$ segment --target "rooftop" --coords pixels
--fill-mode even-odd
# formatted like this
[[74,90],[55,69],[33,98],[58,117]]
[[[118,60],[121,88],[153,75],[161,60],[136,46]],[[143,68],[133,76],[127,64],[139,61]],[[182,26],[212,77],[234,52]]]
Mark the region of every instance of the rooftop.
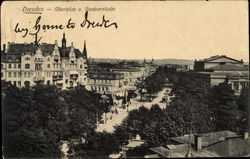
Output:
[[[26,44],[28,43],[10,43],[9,47],[8,48],[7,55],[20,55],[30,53],[35,53],[36,49],[37,51],[38,47],[40,47],[43,55],[51,55],[54,49],[55,45],[56,44],[51,44],[43,43],[39,45],[35,45],[34,43]],[[62,54],[63,51],[67,57],[68,56],[70,51],[71,47],[66,47],[66,49],[62,49],[61,47],[58,47],[61,54]],[[77,58],[84,55],[79,51],[81,50],[78,49],[74,49],[74,51],[76,55]]]
[[92,79],[99,79],[110,80],[114,80],[123,79],[124,78],[123,74],[116,72],[102,72],[104,71],[100,72],[91,72],[90,70],[89,74],[89,78]]
[[248,133],[244,132],[244,134],[239,135],[234,132],[230,131],[222,131],[218,132],[214,132],[201,134],[199,135],[200,139],[195,141],[195,137],[194,134],[190,134],[190,140],[188,135],[170,138],[174,141],[174,145],[159,146],[159,147],[150,148],[150,150],[157,154],[161,157],[186,157],[187,153],[190,157],[218,157],[222,156],[226,157],[232,157],[249,156],[250,154],[250,138],[248,137]]
[[[181,157],[179,158],[184,158],[186,155],[188,151],[188,145],[186,144],[182,144],[184,145],[178,145],[183,147],[181,148],[183,149],[175,149],[178,151],[172,150],[166,147],[162,147],[162,146],[160,147],[150,148],[150,150],[162,156],[167,158],[172,157],[177,158]],[[220,156],[215,153],[210,152],[206,150],[197,151],[195,150],[191,147],[189,152],[191,152],[189,153],[193,155],[190,157],[218,157]]]
[[[219,132],[214,132],[202,134],[202,147],[203,147],[219,142],[223,141],[228,138],[240,137],[242,135],[237,135],[236,133],[229,131],[221,131]],[[181,143],[189,143],[189,135],[184,135],[186,136],[174,137],[171,139]],[[195,144],[194,141],[194,134],[191,134],[190,137],[190,142],[191,144]]]
[[199,60],[197,61],[200,62],[208,62],[222,58],[226,58],[234,61],[238,63],[243,63],[243,61],[235,60],[237,59],[230,58],[224,55],[217,55],[215,56],[211,56],[211,57]]

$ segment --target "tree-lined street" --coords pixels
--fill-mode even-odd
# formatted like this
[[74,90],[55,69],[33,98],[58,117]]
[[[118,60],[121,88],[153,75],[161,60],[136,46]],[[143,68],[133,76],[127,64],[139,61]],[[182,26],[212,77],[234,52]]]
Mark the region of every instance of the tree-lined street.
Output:
[[108,121],[104,124],[100,124],[97,128],[96,131],[99,132],[107,131],[108,132],[113,132],[114,130],[114,126],[121,124],[122,121],[127,117],[128,113],[129,112],[136,109],[139,109],[139,107],[143,106],[149,109],[150,109],[152,105],[157,104],[158,104],[160,108],[165,109],[167,105],[167,103],[165,102],[161,102],[163,97],[166,96],[168,96],[168,92],[167,94],[166,91],[171,92],[171,88],[163,88],[162,91],[159,92],[156,98],[154,98],[152,102],[140,102],[140,97],[138,96],[137,98],[131,99],[131,103],[128,107],[127,109],[117,108],[118,114],[113,113],[112,115],[112,119],[106,120]]

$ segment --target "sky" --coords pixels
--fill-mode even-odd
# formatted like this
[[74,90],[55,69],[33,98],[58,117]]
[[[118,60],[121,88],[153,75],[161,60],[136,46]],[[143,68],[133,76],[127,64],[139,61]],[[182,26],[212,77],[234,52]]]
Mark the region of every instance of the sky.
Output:
[[[23,33],[15,33],[14,30],[17,23],[22,27],[32,28],[34,25],[38,16],[41,16],[40,24],[67,24],[69,18],[76,24],[75,29],[68,29],[40,31],[38,35],[42,36],[41,43],[54,43],[56,39],[61,46],[62,35],[65,31],[68,47],[73,42],[74,47],[83,50],[84,40],[86,40],[88,55],[94,58],[146,59],[162,59],[166,58],[183,59],[202,59],[216,55],[225,55],[240,60],[249,61],[248,22],[248,1],[242,1],[170,1],[166,2],[162,1],[154,2],[150,1],[128,2],[121,1],[111,2],[81,2],[77,1],[71,2],[26,2],[22,1],[8,2],[4,2],[1,7],[1,44],[9,42],[22,43],[26,42],[29,43],[34,41],[34,36],[28,35],[24,38],[22,38]],[[99,28],[81,28],[79,24],[83,21],[86,7],[114,7],[115,11],[88,11],[88,18],[92,21],[101,21],[103,15],[111,22],[116,22],[119,27]],[[42,14],[25,14],[26,8],[37,8],[35,7],[43,8]],[[70,11],[55,11],[56,7],[67,8],[76,8],[76,12]],[[77,10],[81,7],[81,11]]]

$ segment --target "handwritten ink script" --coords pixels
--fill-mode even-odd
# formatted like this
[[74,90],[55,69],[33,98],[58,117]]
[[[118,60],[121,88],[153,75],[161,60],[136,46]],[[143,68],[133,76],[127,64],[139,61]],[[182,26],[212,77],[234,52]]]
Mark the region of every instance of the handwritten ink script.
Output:
[[88,11],[86,11],[82,23],[78,25],[72,21],[72,18],[68,19],[68,21],[66,25],[60,24],[52,24],[54,25],[48,24],[41,24],[42,18],[41,16],[38,16],[33,27],[30,28],[26,27],[21,27],[19,23],[16,24],[14,30],[15,33],[19,33],[22,34],[23,39],[24,38],[28,35],[33,35],[38,36],[38,35],[40,31],[53,30],[73,29],[77,26],[83,28],[89,29],[90,28],[108,28],[113,27],[117,29],[118,28],[118,24],[115,22],[110,22],[110,20],[106,19],[104,14],[102,17],[102,18],[101,22],[97,22],[93,21],[88,18]]

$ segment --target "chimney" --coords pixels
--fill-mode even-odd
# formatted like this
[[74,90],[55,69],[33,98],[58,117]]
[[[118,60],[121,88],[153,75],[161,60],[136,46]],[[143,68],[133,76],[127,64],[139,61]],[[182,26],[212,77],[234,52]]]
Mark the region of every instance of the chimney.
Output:
[[194,135],[195,141],[195,148],[197,151],[201,149],[202,149],[202,135],[198,134],[196,134]]
[[11,43],[9,42],[8,41],[6,49],[6,53],[7,53],[10,47]]
[[6,44],[3,44],[3,52],[6,53]]
[[246,139],[249,137],[249,133],[247,129],[246,131],[243,132],[243,138]]

